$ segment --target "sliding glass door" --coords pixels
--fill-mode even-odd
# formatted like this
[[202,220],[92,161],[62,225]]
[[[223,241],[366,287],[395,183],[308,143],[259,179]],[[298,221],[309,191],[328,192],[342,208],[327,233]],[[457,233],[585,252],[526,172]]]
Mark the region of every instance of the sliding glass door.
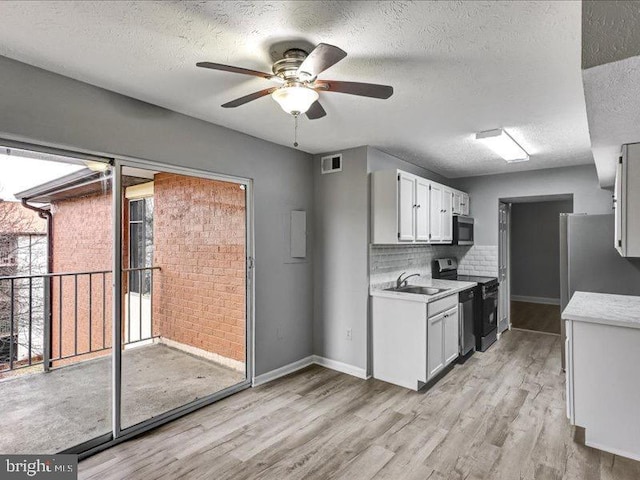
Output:
[[251,182],[159,166],[147,162],[119,161],[47,149],[32,149],[10,142],[0,143],[0,381],[0,454],[37,454],[63,452],[87,452],[106,443],[141,432],[249,386],[252,355],[251,326],[252,274],[247,259],[251,257]]
[[243,184],[169,172],[158,169],[125,166],[121,167],[121,188],[122,318],[121,379],[121,429],[127,429],[247,381],[247,185]]
[[0,454],[56,453],[96,439],[110,440],[112,429],[112,331],[113,327],[112,292],[112,260],[114,233],[111,220],[113,172],[106,159],[90,159],[81,156],[49,154],[20,148],[0,147],[0,265],[0,413]]

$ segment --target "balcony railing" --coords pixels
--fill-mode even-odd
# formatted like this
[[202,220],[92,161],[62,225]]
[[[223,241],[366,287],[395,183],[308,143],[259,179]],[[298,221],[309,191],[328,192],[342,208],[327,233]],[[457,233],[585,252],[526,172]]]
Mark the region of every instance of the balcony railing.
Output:
[[[0,277],[0,374],[41,364],[46,371],[55,366],[74,362],[69,359],[91,356],[110,349],[112,334],[112,291],[111,270],[73,272]],[[153,274],[160,267],[143,267],[123,270],[123,285],[129,285],[135,275],[140,292],[123,292],[123,344],[125,345],[153,339]]]

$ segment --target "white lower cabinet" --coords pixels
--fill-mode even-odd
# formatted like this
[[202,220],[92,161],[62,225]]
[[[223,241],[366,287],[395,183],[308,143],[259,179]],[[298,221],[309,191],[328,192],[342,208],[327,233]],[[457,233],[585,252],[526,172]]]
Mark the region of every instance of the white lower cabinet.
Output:
[[428,379],[432,378],[440,372],[445,367],[444,358],[444,344],[443,340],[444,336],[444,312],[428,319],[428,329],[427,333],[428,347]]
[[459,353],[459,338],[458,307],[456,306],[446,311],[429,318],[427,335],[428,339],[428,380],[437,375],[440,371],[458,357]]
[[449,310],[444,317],[444,337],[443,341],[444,347],[444,362],[447,366],[458,357],[460,351],[459,342],[459,322],[458,309],[456,305],[455,309]]
[[585,445],[625,457],[640,461],[640,371],[640,328],[634,328],[590,321],[578,321],[566,320],[566,385],[567,413],[570,423],[585,429]]
[[372,296],[372,328],[373,374],[374,378],[415,390],[419,390],[425,383],[433,378],[458,357],[459,346],[458,327],[458,295],[454,294],[431,303],[427,303],[397,298]]

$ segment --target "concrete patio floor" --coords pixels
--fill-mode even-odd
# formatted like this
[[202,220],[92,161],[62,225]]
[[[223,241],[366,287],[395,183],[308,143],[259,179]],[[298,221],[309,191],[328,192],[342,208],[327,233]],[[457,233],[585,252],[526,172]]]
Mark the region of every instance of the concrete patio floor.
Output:
[[[48,373],[33,373],[0,381],[0,454],[55,453],[104,434],[111,432],[111,358],[108,356],[53,370]],[[161,344],[154,344],[124,351],[122,357],[122,427],[127,427],[238,383],[244,379],[244,374],[216,363]]]

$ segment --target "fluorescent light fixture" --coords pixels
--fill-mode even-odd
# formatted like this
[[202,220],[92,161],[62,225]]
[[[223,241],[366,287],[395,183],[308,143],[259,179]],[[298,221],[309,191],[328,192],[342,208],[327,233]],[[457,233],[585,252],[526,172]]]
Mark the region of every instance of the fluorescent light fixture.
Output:
[[318,92],[310,88],[299,85],[283,86],[279,88],[272,93],[272,97],[281,107],[285,112],[294,115],[298,115],[307,112],[311,106],[319,97]]
[[493,151],[509,163],[521,162],[530,160],[527,152],[510,136],[502,128],[481,132],[476,134],[476,139],[481,141],[489,147]]

